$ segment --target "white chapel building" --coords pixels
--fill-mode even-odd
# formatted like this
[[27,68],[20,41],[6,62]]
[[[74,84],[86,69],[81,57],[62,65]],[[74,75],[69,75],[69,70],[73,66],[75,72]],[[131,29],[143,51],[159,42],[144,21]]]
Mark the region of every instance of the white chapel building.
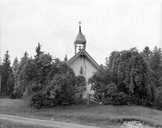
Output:
[[67,63],[73,70],[76,76],[84,76],[86,80],[86,91],[84,95],[84,99],[85,98],[89,95],[87,94],[94,93],[91,90],[91,85],[88,84],[89,77],[90,79],[94,74],[95,73],[100,70],[100,67],[94,59],[90,56],[86,50],[86,39],[81,30],[81,26],[79,23],[79,31],[77,36],[74,42],[75,55],[67,61]]

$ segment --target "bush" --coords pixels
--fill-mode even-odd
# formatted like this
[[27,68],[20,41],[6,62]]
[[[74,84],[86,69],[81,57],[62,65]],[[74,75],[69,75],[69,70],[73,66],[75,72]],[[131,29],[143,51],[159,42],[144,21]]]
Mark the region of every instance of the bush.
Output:
[[91,88],[94,92],[94,97],[96,98],[97,102],[102,102],[104,95],[106,91],[107,88],[108,90],[107,85],[109,85],[112,81],[112,75],[110,71],[106,70],[101,70],[103,71],[100,71],[96,73],[91,77],[93,78],[90,78],[88,82],[89,82],[90,85],[91,83]]
[[35,107],[35,108],[39,109],[43,106],[42,102],[44,98],[44,97],[42,93],[38,93],[34,95],[31,100],[31,106]]
[[131,97],[126,94],[123,92],[115,92],[117,93],[112,93],[112,94],[104,98],[103,102],[106,106],[108,104],[117,105],[127,105],[131,104]]
[[55,100],[51,98],[45,93],[39,92],[40,93],[36,93],[35,96],[34,94],[31,100],[31,106],[33,106],[35,108],[39,109],[43,107],[52,107],[56,106],[56,104]]
[[75,78],[75,92],[74,90],[75,96],[74,95],[75,99],[75,103],[78,104],[82,104],[84,102],[83,99],[83,95],[86,90],[86,81],[84,77],[82,76],[78,76],[76,77]]
[[51,82],[49,87],[47,89],[48,94],[56,100],[57,100],[57,104],[59,105],[63,105],[72,104],[74,101],[74,96],[75,82],[75,78],[68,76],[70,75],[63,74],[59,74],[55,76]]
[[105,90],[104,96],[103,98],[103,102],[106,106],[107,104],[118,105],[125,105],[130,104],[131,100],[131,97],[126,94],[127,93],[121,92],[119,91],[116,84],[115,83],[111,83],[109,84],[108,84]]
[[44,92],[37,93],[32,97],[31,101],[31,105],[36,108],[47,107],[53,107],[57,105],[66,105],[73,104],[74,102],[74,91],[75,79],[71,78],[69,75],[63,74],[57,74],[46,88]]
[[155,103],[155,106],[160,109],[162,109],[162,87],[160,87],[156,89]]
[[10,96],[11,100],[12,99],[22,98],[23,95],[22,90],[24,89],[20,88],[15,88],[11,95]]
[[77,104],[81,104],[85,102],[83,99],[83,93],[85,90],[86,85],[86,81],[84,77],[80,76],[78,76],[76,77],[72,70],[64,63],[58,63],[57,65],[56,63],[56,68],[53,68],[47,77],[48,81],[45,83],[48,85],[39,84],[35,84],[35,83],[31,85],[32,87],[32,91],[37,94],[35,94],[32,98],[31,101],[31,105],[36,108],[47,107],[53,107],[57,105],[66,105]]
[[17,99],[22,97],[23,96],[18,93],[14,92],[10,95],[11,100],[12,99]]

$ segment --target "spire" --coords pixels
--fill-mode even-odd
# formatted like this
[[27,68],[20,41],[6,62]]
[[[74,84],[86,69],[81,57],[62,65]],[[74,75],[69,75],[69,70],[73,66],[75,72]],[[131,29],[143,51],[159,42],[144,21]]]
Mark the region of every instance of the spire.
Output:
[[77,44],[86,44],[86,40],[84,35],[83,34],[81,30],[81,22],[79,20],[79,33],[78,33],[74,43]]
[[79,20],[79,31],[74,42],[75,49],[75,53],[76,55],[77,51],[85,50],[86,46],[86,39],[81,30],[81,23]]
[[81,21],[77,22],[79,23],[79,33],[83,33],[81,31]]

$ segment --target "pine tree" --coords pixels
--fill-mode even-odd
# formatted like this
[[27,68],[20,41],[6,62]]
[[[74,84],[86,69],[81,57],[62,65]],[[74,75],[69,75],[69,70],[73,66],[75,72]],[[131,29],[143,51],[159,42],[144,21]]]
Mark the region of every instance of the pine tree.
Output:
[[160,83],[162,82],[160,82],[162,78],[162,50],[160,48],[156,47],[153,49],[153,50],[152,54],[150,58],[150,66],[155,75],[157,80],[159,83],[157,86],[162,86]]
[[13,62],[12,69],[15,79],[17,74],[19,64],[18,59],[17,57],[16,57]]
[[1,95],[4,96],[8,96],[12,93],[14,84],[12,69],[10,65],[11,61],[10,63],[10,58],[9,53],[10,52],[6,51],[3,61],[2,66],[2,80],[1,91]]
[[[14,92],[16,95],[16,97],[21,97],[23,95],[25,88],[25,87],[27,83],[28,82],[24,80],[24,76],[23,73],[24,75],[24,70],[25,66],[30,58],[29,59],[28,54],[29,53],[25,52],[23,57],[21,59],[18,65],[17,64],[15,64],[16,69],[17,67],[17,71],[14,73],[16,73],[16,77],[15,82]],[[18,63],[16,62],[15,61],[17,61],[18,60],[13,61],[15,62],[16,63]]]
[[41,50],[41,46],[39,42],[38,43],[38,44],[35,50],[36,51],[36,55],[35,58],[38,59],[43,52]]

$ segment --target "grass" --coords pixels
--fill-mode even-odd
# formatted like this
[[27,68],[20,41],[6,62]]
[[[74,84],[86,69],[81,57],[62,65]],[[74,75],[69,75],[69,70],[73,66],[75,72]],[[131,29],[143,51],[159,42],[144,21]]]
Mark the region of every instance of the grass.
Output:
[[15,123],[4,120],[0,120],[0,128],[48,128],[46,127],[41,126],[29,125],[24,125],[19,123]]
[[101,105],[85,105],[69,106],[57,107],[48,109],[44,109],[38,110],[30,108],[24,101],[25,100],[16,100],[4,99],[0,99],[0,113],[7,114],[17,115],[31,117],[35,117],[41,119],[50,119],[67,122],[72,122],[82,124],[98,126],[102,127],[106,127],[112,125],[112,126],[116,125],[120,125],[121,122],[129,120],[137,120],[142,121],[145,123],[156,126],[162,126],[162,111],[157,110],[144,107],[136,106],[121,106]]

